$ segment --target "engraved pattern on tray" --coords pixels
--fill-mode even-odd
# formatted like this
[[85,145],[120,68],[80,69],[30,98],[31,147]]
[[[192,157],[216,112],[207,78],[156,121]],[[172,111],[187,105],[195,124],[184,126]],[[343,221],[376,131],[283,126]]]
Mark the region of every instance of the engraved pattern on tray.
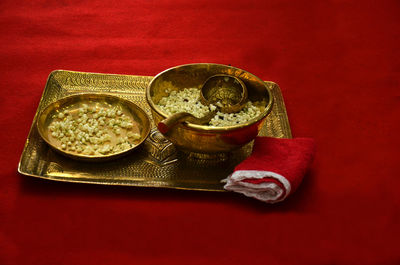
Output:
[[[56,153],[40,138],[35,125],[37,115],[47,105],[63,97],[74,94],[92,92],[114,94],[133,102],[142,108],[151,117],[150,109],[145,98],[145,90],[152,77],[148,76],[119,75],[87,73],[59,70],[51,73],[47,82],[27,140],[21,158],[18,170],[21,174],[53,180],[73,182],[113,185],[121,185],[176,188],[183,189],[217,191],[224,191],[220,180],[228,176],[236,165],[251,153],[252,143],[226,156],[217,157],[213,160],[205,160],[182,154],[154,128],[142,146],[128,155],[117,160],[104,163],[91,163],[72,160]],[[291,133],[283,100],[279,86],[272,82],[265,82],[272,91],[275,102],[273,108],[259,135],[283,138],[291,138]]]

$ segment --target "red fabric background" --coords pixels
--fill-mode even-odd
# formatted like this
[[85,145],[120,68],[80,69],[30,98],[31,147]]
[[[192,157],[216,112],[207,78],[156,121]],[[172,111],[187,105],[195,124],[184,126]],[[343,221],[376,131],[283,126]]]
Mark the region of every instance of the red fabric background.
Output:
[[[388,1],[252,1],[248,0],[172,1],[21,1],[1,0],[0,5],[0,78],[1,82],[0,115],[1,136],[0,159],[0,264],[300,264],[400,264],[399,238],[400,234],[399,157],[399,139],[398,135],[400,111],[399,72],[399,48],[400,4],[398,0]],[[263,79],[277,82],[282,89],[294,136],[313,137],[317,143],[317,154],[311,170],[295,193],[284,202],[274,205],[268,205],[235,193],[216,193],[123,187],[112,187],[51,182],[18,175],[16,168],[48,75],[54,69],[123,74],[153,75],[169,67],[192,62],[213,62],[231,65],[248,70]]]

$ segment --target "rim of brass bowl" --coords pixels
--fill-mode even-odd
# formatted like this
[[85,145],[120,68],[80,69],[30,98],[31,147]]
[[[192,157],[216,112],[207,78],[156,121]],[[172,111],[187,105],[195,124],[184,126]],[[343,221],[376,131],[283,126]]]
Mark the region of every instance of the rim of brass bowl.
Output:
[[[135,149],[143,143],[149,135],[151,127],[150,124],[150,119],[143,109],[134,103],[125,99],[105,93],[80,93],[61,98],[56,101],[49,104],[40,112],[37,118],[36,123],[37,130],[42,139],[54,150],[59,153],[70,158],[77,160],[91,162],[102,162],[116,159],[126,155],[130,152]],[[62,150],[62,149],[50,142],[44,131],[47,129],[46,123],[52,118],[48,116],[54,111],[83,101],[89,101],[91,100],[100,100],[116,102],[125,106],[131,113],[135,113],[135,116],[140,119],[141,133],[141,140],[131,148],[120,152],[107,155],[90,155],[78,154]]]
[[[168,117],[166,113],[160,110],[153,101],[150,93],[151,93],[150,89],[157,79],[161,76],[167,72],[184,67],[197,66],[214,66],[228,68],[235,71],[239,71],[247,74],[253,77],[258,83],[262,84],[267,92],[268,96],[268,102],[263,112],[258,116],[245,122],[236,125],[228,126],[218,126],[199,125],[187,122],[184,122],[184,125],[192,129],[199,130],[199,131],[216,132],[226,131],[243,128],[253,124],[263,119],[271,112],[274,100],[272,94],[270,90],[261,79],[254,75],[249,72],[242,69],[231,66],[221,64],[209,63],[195,63],[191,64],[184,64],[169,68],[159,73],[153,78],[149,84],[146,89],[146,99],[152,110],[156,112],[164,118],[164,119]],[[210,77],[216,74],[210,74],[209,78]],[[241,78],[236,76],[239,80]],[[244,83],[245,80],[241,79]]]

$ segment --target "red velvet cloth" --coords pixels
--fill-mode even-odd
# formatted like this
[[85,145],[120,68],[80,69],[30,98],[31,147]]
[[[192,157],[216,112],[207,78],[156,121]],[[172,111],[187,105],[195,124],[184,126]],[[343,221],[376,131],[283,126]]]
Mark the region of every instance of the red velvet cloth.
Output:
[[250,197],[269,203],[276,203],[284,200],[298,188],[311,164],[315,154],[315,141],[311,138],[305,138],[283,139],[267,137],[257,137],[254,141],[253,150],[251,155],[235,167],[234,171],[226,180],[225,189],[243,194]]
[[[20,1],[2,0],[0,4],[0,75],[1,83],[0,114],[1,135],[0,170],[0,264],[300,264],[400,264],[398,241],[400,233],[399,158],[399,139],[398,135],[400,111],[399,76],[399,46],[400,6],[397,0],[367,1],[286,1],[221,0],[167,1],[75,1]],[[265,80],[275,81],[282,89],[293,135],[314,138],[318,147],[318,153],[310,170],[296,192],[281,203],[270,205],[232,193],[218,193],[59,183],[18,175],[17,165],[48,75],[54,69],[123,74],[154,75],[170,66],[195,62],[213,62],[232,65],[247,70]]]

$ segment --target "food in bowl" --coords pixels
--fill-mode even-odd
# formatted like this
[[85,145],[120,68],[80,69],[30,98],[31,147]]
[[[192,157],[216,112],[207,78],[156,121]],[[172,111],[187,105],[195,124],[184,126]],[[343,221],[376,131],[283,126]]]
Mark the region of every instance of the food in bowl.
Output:
[[59,110],[58,114],[53,115],[53,120],[48,127],[51,133],[49,137],[51,141],[60,146],[62,150],[68,151],[72,153],[88,155],[108,155],[125,151],[131,148],[136,140],[141,138],[137,125],[120,108],[113,106],[103,106],[98,104],[91,106],[87,104],[83,104],[77,108],[71,108],[67,107]]
[[[217,110],[217,106],[211,104],[207,106],[201,103],[199,99],[200,95],[200,89],[196,88],[185,88],[179,91],[172,90],[168,96],[161,98],[157,105],[158,107],[168,115],[172,115],[181,112],[186,112],[191,114],[198,118],[201,118],[211,111]],[[260,115],[264,108],[265,104],[255,103],[248,101],[245,105],[243,109],[235,113],[225,113],[218,110],[216,114],[210,121],[208,125],[217,127],[238,125],[246,122]]]
[[83,94],[76,94],[59,99],[51,103],[41,110],[36,120],[36,125],[38,132],[43,140],[55,151],[73,159],[92,162],[112,160],[127,154],[142,144],[145,140],[150,132],[151,125],[148,117],[144,110],[130,101],[113,95],[96,93],[85,93]]
[[212,76],[220,74],[233,76],[240,79],[244,84],[248,91],[247,99],[259,108],[261,113],[254,118],[246,122],[230,126],[217,126],[201,125],[188,122],[181,123],[174,127],[166,133],[163,133],[164,137],[170,141],[180,150],[193,153],[200,153],[202,158],[204,154],[227,153],[244,146],[255,138],[261,129],[266,118],[272,109],[273,102],[273,98],[270,90],[262,80],[248,72],[231,66],[207,63],[201,63],[197,64],[192,64],[182,65],[170,68],[156,75],[149,84],[146,90],[146,98],[151,110],[153,121],[157,125],[169,117],[167,113],[158,106],[161,99],[168,96],[173,91],[180,91],[186,88],[195,88],[200,89],[205,82]]

